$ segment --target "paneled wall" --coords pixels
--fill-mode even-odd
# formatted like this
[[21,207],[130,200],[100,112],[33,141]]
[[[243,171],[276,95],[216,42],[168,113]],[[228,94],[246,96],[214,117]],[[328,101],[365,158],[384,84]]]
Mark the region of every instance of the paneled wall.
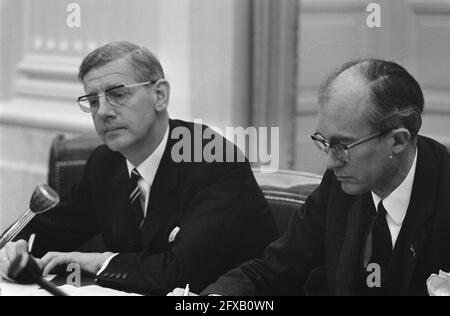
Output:
[[[299,57],[298,70],[298,89],[296,119],[296,169],[319,172],[323,170],[324,158],[310,141],[309,136],[315,129],[316,96],[319,85],[326,75],[338,65],[352,58],[365,57],[374,57],[393,60],[405,66],[416,78],[423,88],[426,99],[426,108],[422,132],[450,145],[450,1],[408,0],[387,0],[371,1],[349,0],[336,1],[328,0],[302,0],[299,17],[300,25],[298,48]],[[378,3],[381,7],[381,28],[368,28],[366,21],[368,14],[366,10],[368,3]]]
[[[83,56],[96,47],[112,40],[129,40],[148,47],[160,58],[171,86],[170,115],[175,118],[188,119],[202,119],[204,123],[220,127],[241,125],[248,121],[248,82],[246,73],[249,59],[248,22],[250,2],[246,0],[72,0],[0,0],[0,145],[0,230],[5,228],[16,216],[27,208],[30,195],[36,185],[46,181],[49,150],[52,139],[59,133],[74,134],[94,132],[90,116],[80,111],[75,101],[83,89],[76,79],[77,68]],[[77,3],[81,9],[81,28],[69,28],[66,22],[69,13],[66,7],[71,3]]]
[[414,66],[419,79],[425,91],[426,103],[426,113],[423,131],[427,134],[433,136],[450,146],[450,1],[424,1],[405,1],[405,5],[408,9],[410,21],[410,32],[409,37],[412,63]]

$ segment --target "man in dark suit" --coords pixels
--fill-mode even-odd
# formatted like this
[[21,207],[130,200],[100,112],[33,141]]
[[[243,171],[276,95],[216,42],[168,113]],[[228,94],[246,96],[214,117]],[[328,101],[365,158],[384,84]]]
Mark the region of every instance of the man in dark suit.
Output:
[[[266,248],[264,258],[250,261],[229,272],[207,288],[202,294],[239,295],[295,295],[299,294],[320,295],[427,295],[427,277],[441,270],[450,272],[450,157],[445,147],[430,138],[419,136],[424,100],[420,86],[408,72],[396,63],[379,60],[368,59],[345,64],[328,78],[320,90],[317,130],[311,139],[328,155],[327,170],[321,184],[292,219],[285,234]],[[181,290],[177,289],[171,294],[179,295]]]
[[[255,256],[261,255],[266,245],[278,237],[271,212],[256,182],[248,161],[228,162],[198,160],[198,150],[203,158],[203,150],[210,139],[195,139],[198,130],[202,136],[207,127],[177,120],[170,120],[167,110],[170,88],[159,62],[148,50],[128,42],[114,42],[96,49],[84,59],[79,71],[79,78],[83,83],[86,94],[78,99],[81,109],[92,114],[96,130],[105,144],[97,148],[88,160],[81,183],[74,189],[71,198],[62,202],[57,208],[36,218],[18,238],[26,240],[31,233],[37,234],[33,255],[42,258],[37,260],[45,275],[56,267],[78,262],[82,269],[96,275],[99,284],[123,290],[151,294],[164,294],[172,288],[190,283],[191,288],[199,291],[226,271]],[[26,261],[26,242],[22,240],[7,246],[8,261],[3,263],[3,275],[11,268],[10,262]],[[107,252],[96,253],[65,252],[74,250],[99,232],[102,236]],[[223,157],[229,157],[230,150],[236,161],[239,151],[234,145],[224,142]],[[209,131],[213,141],[224,141],[219,134]],[[20,269],[13,268],[16,274]]]

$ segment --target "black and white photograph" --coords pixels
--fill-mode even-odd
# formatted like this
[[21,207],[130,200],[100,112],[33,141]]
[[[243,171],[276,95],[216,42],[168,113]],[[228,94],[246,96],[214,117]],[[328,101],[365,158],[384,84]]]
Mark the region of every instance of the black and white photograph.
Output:
[[287,309],[295,296],[450,296],[450,0],[0,0],[0,296],[136,296],[165,297],[155,303],[168,312],[194,312],[199,314],[249,311],[277,313]]

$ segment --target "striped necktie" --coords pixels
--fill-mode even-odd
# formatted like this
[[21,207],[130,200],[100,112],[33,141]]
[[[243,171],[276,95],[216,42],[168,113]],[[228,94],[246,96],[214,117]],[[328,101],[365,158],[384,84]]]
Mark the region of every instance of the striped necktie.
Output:
[[141,200],[143,197],[139,184],[139,182],[142,178],[137,169],[135,167],[131,173],[131,184],[133,189],[129,197],[132,206],[133,212],[139,227],[139,229],[142,233],[143,229],[145,220]]

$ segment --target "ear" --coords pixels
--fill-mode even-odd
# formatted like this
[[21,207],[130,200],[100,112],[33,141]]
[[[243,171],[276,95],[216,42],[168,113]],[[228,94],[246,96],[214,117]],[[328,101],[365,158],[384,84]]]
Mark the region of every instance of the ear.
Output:
[[392,131],[393,137],[393,144],[392,153],[395,154],[399,154],[403,152],[407,148],[410,143],[412,136],[408,129],[404,128],[399,128]]
[[154,85],[155,97],[156,97],[155,106],[156,111],[160,112],[166,110],[168,106],[170,95],[170,85],[167,80],[163,79],[159,79]]

